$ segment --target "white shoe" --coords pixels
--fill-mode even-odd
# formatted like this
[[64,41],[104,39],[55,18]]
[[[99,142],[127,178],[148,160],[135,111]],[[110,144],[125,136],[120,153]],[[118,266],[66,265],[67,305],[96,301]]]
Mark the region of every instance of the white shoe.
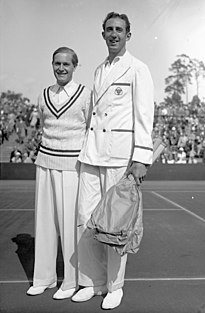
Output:
[[121,287],[120,289],[118,289],[110,293],[109,291],[108,293],[104,299],[102,304],[102,308],[105,309],[112,309],[120,305],[123,295],[123,291]]
[[76,290],[77,289],[73,288],[66,290],[62,290],[60,287],[57,292],[53,295],[53,299],[63,299],[72,297]]
[[107,288],[104,286],[100,286],[102,287],[86,287],[78,291],[72,298],[73,301],[76,302],[81,302],[90,300],[93,296],[98,295],[102,295],[106,293],[107,292]]
[[42,286],[40,286],[36,287],[32,286],[27,290],[27,294],[30,295],[34,295],[32,296],[42,294],[45,290],[49,288],[53,288],[56,287],[57,283],[56,282],[50,285]]

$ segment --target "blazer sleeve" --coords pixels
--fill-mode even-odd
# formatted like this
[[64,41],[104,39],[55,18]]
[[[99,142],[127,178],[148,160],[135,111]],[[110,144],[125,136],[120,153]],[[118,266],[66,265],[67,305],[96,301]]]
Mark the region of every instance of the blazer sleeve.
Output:
[[149,70],[147,66],[143,63],[137,67],[133,67],[134,71],[133,90],[133,102],[134,124],[134,145],[133,150],[132,161],[135,161],[146,164],[152,164],[153,151],[152,134],[154,115],[154,90],[152,78]]

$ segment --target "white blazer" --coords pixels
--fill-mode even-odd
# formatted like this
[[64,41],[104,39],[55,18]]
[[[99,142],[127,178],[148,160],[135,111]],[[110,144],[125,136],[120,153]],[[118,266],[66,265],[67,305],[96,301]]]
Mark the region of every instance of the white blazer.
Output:
[[152,164],[152,159],[153,149],[151,133],[152,133],[154,113],[153,82],[148,67],[143,63],[135,58],[127,51],[113,67],[107,76],[102,85],[100,84],[102,71],[105,61],[96,69],[95,73],[93,93],[93,109],[91,118],[90,127],[87,132],[83,147],[79,157],[79,161],[89,164],[99,166],[127,166],[129,159],[147,164]]

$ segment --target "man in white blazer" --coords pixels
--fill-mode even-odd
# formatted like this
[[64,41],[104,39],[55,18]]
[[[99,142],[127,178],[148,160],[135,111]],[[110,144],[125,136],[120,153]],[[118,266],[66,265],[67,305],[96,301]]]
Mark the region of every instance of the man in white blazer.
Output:
[[85,227],[93,211],[103,195],[111,186],[117,183],[122,176],[132,174],[138,185],[142,182],[147,172],[147,168],[152,162],[153,149],[151,136],[153,124],[154,111],[153,84],[151,76],[147,66],[126,51],[126,43],[131,37],[129,20],[125,14],[110,12],[104,20],[102,35],[108,48],[109,55],[106,59],[95,71],[93,94],[93,110],[90,124],[79,159],[82,163],[79,190],[79,206],[78,219],[79,241],[78,247],[79,267],[79,285],[84,286],[71,299],[76,302],[87,301],[95,295],[107,294],[102,303],[102,309],[113,309],[119,305],[122,298],[127,255],[122,257],[110,247],[96,241]]

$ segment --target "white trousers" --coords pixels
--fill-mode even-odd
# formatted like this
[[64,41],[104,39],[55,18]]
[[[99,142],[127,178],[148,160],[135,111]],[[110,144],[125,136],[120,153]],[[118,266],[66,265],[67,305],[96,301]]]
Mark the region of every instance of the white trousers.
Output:
[[57,282],[56,265],[58,246],[58,238],[60,235],[61,241],[64,263],[64,279],[61,288],[65,290],[76,287],[77,283],[77,239],[76,228],[77,208],[76,204],[78,189],[78,175],[77,171],[60,171],[47,169],[37,166],[36,175],[36,188],[35,211],[35,260],[33,285],[36,286],[48,285]]
[[99,242],[92,237],[92,233],[86,228],[86,224],[95,208],[103,195],[110,187],[118,182],[123,175],[127,167],[111,168],[93,166],[81,163],[81,169],[79,187],[78,210],[78,241],[79,285],[86,286],[99,286],[106,285],[109,291],[111,292],[120,288],[124,285],[124,280],[127,257],[127,255],[121,256],[115,252],[115,250],[107,245]]

